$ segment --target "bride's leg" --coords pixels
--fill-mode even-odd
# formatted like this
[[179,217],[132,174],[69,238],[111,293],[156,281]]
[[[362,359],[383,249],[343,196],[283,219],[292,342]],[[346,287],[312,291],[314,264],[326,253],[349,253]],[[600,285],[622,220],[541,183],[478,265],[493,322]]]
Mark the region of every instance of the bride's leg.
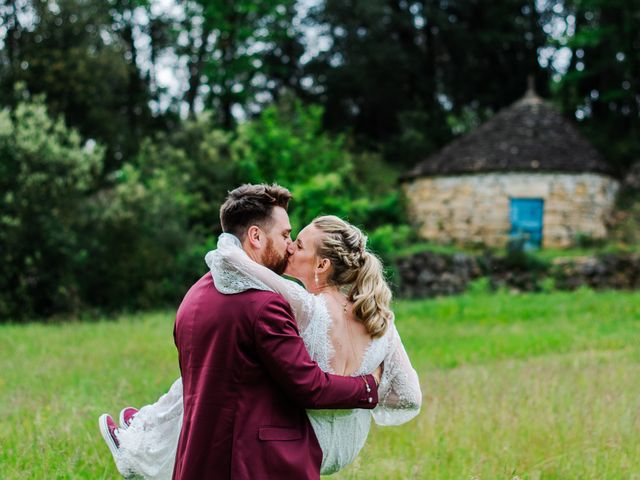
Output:
[[123,476],[139,475],[146,479],[171,479],[175,457],[182,421],[183,406],[182,387],[182,382],[179,378],[171,387],[169,391],[159,398],[157,402],[143,407],[131,418],[128,428],[119,431],[118,436],[120,443],[118,454],[115,458],[118,469]]

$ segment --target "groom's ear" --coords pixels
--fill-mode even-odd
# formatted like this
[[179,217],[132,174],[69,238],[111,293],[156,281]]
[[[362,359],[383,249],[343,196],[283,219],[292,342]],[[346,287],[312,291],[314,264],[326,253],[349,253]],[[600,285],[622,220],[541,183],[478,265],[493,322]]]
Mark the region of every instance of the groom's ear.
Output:
[[248,228],[246,238],[249,243],[253,248],[260,249],[262,245],[264,238],[264,233],[257,225],[253,225]]

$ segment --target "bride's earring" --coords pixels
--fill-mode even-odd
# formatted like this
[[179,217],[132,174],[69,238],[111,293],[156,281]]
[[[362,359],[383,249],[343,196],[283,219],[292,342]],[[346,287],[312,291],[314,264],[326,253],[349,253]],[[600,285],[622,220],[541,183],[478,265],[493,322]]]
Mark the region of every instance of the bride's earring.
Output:
[[314,275],[316,287],[318,286],[319,282],[317,271],[313,273],[315,274]]

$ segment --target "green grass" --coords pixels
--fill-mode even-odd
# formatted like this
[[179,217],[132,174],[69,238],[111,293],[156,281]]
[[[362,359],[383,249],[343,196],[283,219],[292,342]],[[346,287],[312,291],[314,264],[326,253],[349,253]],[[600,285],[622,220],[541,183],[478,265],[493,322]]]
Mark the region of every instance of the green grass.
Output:
[[[374,428],[361,455],[350,467],[330,478],[339,479],[640,479],[640,293],[606,292],[598,294],[583,289],[575,293],[470,295],[429,301],[396,303],[397,326],[420,376],[424,395],[424,409],[418,418],[401,427]],[[178,374],[172,336],[173,313],[158,312],[93,323],[5,325],[0,328],[0,479],[117,478],[117,473],[97,430],[97,416],[106,410],[115,415],[122,406],[150,403],[166,390]]]

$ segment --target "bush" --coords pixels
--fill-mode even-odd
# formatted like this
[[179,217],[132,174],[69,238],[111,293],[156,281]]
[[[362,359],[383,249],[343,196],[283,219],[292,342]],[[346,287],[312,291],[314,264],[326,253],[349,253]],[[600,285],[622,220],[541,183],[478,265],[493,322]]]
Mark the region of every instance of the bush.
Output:
[[[175,190],[166,175],[160,171],[143,180],[140,171],[129,165],[120,170],[115,186],[103,190],[88,201],[83,213],[86,260],[77,274],[82,280],[81,290],[83,298],[92,305],[111,310],[127,308],[150,308],[165,304],[174,304],[191,284],[197,271],[196,265],[184,263],[182,255],[192,244],[201,242],[197,235],[188,229],[188,210],[190,203],[187,196]],[[191,277],[185,283],[185,276]]]
[[219,222],[219,207],[224,200],[228,191],[238,185],[241,181],[237,162],[232,155],[231,148],[233,141],[233,134],[216,129],[210,114],[204,112],[199,117],[185,121],[180,128],[168,134],[160,134],[143,142],[140,151],[133,164],[140,170],[142,179],[161,175],[177,195],[181,196],[189,202],[186,209],[189,229],[195,229],[205,236],[220,233],[221,229]]
[[[63,121],[49,117],[42,98],[26,99],[12,111],[0,111],[0,185],[3,197],[0,207],[0,259],[4,265],[0,272],[0,319],[19,320],[77,311],[87,306],[113,310],[156,307],[164,303],[175,304],[195,278],[206,271],[202,248],[212,245],[198,229],[190,228],[191,212],[201,199],[184,187],[191,184],[179,174],[181,166],[171,162],[171,169],[128,165],[115,174],[106,187],[97,188],[104,157],[103,148],[90,141],[83,143],[76,132],[66,127]],[[198,260],[193,253],[196,244],[200,251]],[[146,145],[145,154],[154,151],[152,145]],[[174,159],[182,154],[176,149]],[[190,172],[196,178],[194,166]]]
[[640,250],[640,189],[636,185],[632,186],[624,186],[618,194],[615,208],[611,216],[608,220],[608,226],[609,230],[608,239],[610,244],[614,244],[618,247],[629,248],[636,250]]
[[232,148],[232,157],[238,168],[240,181],[253,183],[276,182],[290,189],[294,196],[291,206],[290,216],[294,229],[303,227],[319,215],[334,214],[369,230],[388,223],[401,223],[404,216],[401,197],[397,189],[395,173],[385,166],[379,156],[369,153],[352,153],[344,136],[332,136],[322,130],[323,109],[317,106],[305,106],[295,98],[285,95],[279,103],[266,109],[255,119],[239,127]]
[[385,166],[377,154],[351,152],[344,136],[332,136],[322,131],[322,108],[304,105],[286,94],[281,101],[230,133],[216,129],[208,113],[184,123],[177,130],[144,140],[137,155],[111,176],[103,179],[104,149],[92,141],[82,142],[78,134],[47,114],[42,98],[26,99],[13,111],[0,111],[0,183],[3,199],[0,214],[0,258],[4,263],[0,279],[0,318],[22,319],[75,311],[87,307],[110,310],[148,308],[177,303],[186,290],[206,269],[202,256],[214,246],[220,229],[218,209],[230,189],[242,183],[277,182],[290,189],[294,196],[290,216],[295,230],[303,227],[318,215],[335,214],[365,229],[370,233],[369,247],[381,256],[389,268],[395,251],[406,246],[413,233],[404,222],[404,208],[394,172]]
[[526,237],[521,236],[519,237],[511,238],[507,243],[505,249],[505,254],[502,262],[507,268],[516,269],[524,271],[539,272],[548,270],[549,265],[526,248]]
[[83,201],[95,187],[95,180],[103,164],[104,150],[90,141],[83,144],[77,132],[66,127],[62,119],[53,119],[48,114],[42,97],[23,100],[13,111],[5,110],[0,111],[0,189],[2,196],[0,207],[0,259],[2,266],[0,273],[0,317],[16,319],[76,309],[80,301],[78,294],[78,280],[75,275],[77,264],[83,260],[79,247],[82,241],[78,234],[78,219]]

